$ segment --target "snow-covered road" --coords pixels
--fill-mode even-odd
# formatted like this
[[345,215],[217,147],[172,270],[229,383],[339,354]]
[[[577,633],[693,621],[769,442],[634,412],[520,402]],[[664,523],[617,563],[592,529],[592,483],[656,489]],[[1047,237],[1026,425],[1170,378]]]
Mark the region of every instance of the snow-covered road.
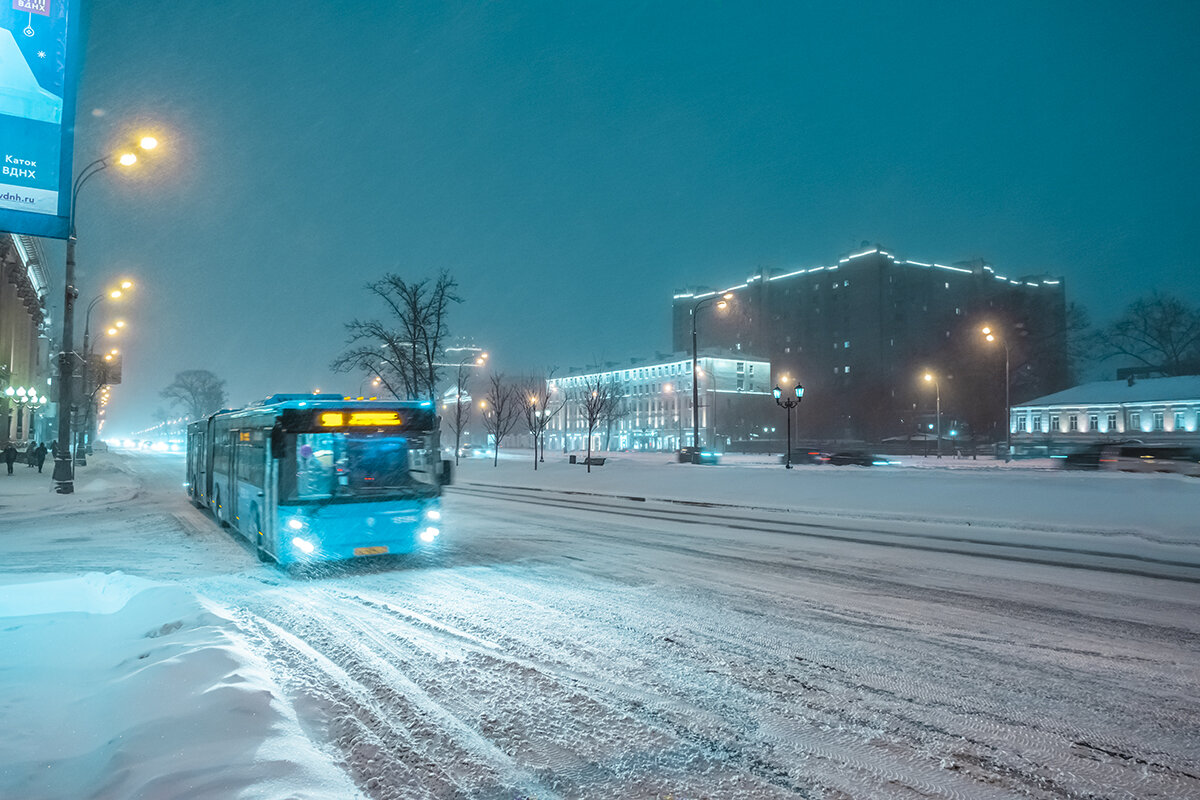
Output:
[[[437,554],[349,567],[299,579],[259,564],[250,549],[186,503],[179,489],[180,460],[166,456],[112,455],[132,487],[74,516],[57,514],[52,537],[13,535],[0,540],[6,573],[119,571],[187,586],[268,670],[280,699],[314,748],[370,798],[1007,798],[1176,798],[1200,796],[1200,538],[1184,515],[1200,509],[1200,482],[1171,477],[1009,473],[983,477],[992,491],[1024,493],[1028,509],[1055,495],[1085,497],[1101,482],[1092,505],[1026,517],[988,512],[978,474],[967,471],[815,469],[799,477],[811,493],[768,504],[779,470],[755,472],[752,465],[707,472],[695,495],[676,485],[690,467],[635,463],[583,485],[581,469],[556,466],[533,478],[525,465],[465,465],[446,500],[446,533]],[[1099,508],[1115,490],[1154,509],[1140,515]]]

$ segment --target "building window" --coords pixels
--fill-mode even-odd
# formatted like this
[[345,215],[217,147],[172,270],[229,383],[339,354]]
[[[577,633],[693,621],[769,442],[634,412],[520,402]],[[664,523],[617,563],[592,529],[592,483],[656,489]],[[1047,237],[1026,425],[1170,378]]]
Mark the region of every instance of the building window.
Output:
[[1107,425],[1106,432],[1115,432],[1117,428],[1117,415],[1114,413],[1109,413],[1107,416]]
[[1160,411],[1155,411],[1153,414],[1153,431],[1164,431],[1164,412]]
[[1026,428],[1026,416],[1022,414],[1017,416],[1016,425],[1017,432],[1025,432]]
[[847,374],[850,372],[850,367],[851,366],[847,365],[843,367],[843,372]]
[[1129,412],[1129,418],[1127,429],[1133,431],[1138,431],[1141,427],[1140,412]]
[[1088,418],[1088,430],[1091,432],[1096,432],[1098,429],[1098,414],[1090,414]]
[[1173,429],[1176,431],[1183,431],[1185,427],[1184,416],[1184,412],[1180,411],[1175,411],[1174,414]]
[[848,349],[850,346],[850,342],[851,341],[847,340],[843,342],[843,348]]
[[1068,428],[1070,432],[1078,432],[1078,415],[1074,414],[1070,414],[1068,418]]
[[1060,417],[1056,414],[1052,414],[1050,417],[1049,426],[1051,432],[1060,432]]

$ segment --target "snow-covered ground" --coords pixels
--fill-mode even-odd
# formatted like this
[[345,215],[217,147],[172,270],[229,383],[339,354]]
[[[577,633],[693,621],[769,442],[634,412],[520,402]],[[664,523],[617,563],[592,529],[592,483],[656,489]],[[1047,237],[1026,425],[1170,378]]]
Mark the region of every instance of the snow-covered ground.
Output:
[[1200,796],[1200,481],[1174,476],[1060,472],[1045,463],[908,459],[899,468],[780,467],[775,459],[730,458],[720,467],[695,467],[650,454],[617,456],[589,473],[556,453],[535,474],[529,455],[464,462],[446,499],[445,533],[436,552],[294,578],[258,563],[252,550],[184,500],[179,456],[112,453],[80,469],[75,495],[53,495],[48,477],[19,466],[0,479],[0,798],[399,798],[909,798],[1176,798]]

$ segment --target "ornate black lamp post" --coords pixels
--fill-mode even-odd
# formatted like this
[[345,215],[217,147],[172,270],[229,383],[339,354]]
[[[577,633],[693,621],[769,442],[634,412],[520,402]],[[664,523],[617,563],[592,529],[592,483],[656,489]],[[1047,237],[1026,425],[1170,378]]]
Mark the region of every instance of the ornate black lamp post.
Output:
[[795,398],[791,398],[783,399],[781,387],[777,386],[771,391],[777,404],[785,409],[787,414],[787,451],[785,461],[785,469],[791,469],[792,465],[790,460],[791,448],[791,415],[792,409],[798,406],[803,398],[804,390],[802,385],[797,384],[794,388]]

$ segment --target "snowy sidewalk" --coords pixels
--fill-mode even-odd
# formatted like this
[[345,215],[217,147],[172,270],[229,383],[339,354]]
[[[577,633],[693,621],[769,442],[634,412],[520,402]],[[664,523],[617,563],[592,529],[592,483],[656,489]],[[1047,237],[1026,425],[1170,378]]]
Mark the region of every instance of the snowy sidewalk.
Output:
[[[306,798],[336,800],[361,797],[354,785],[308,741],[281,690],[233,624],[180,584],[136,577],[112,568],[134,569],[145,559],[147,543],[176,548],[180,531],[147,529],[150,510],[139,477],[125,468],[121,455],[104,455],[77,469],[74,494],[55,494],[49,464],[42,474],[18,463],[11,478],[0,469],[0,582],[0,768],[0,797],[64,800],[139,797],[172,798]],[[71,569],[86,559],[111,566],[102,572]]]

